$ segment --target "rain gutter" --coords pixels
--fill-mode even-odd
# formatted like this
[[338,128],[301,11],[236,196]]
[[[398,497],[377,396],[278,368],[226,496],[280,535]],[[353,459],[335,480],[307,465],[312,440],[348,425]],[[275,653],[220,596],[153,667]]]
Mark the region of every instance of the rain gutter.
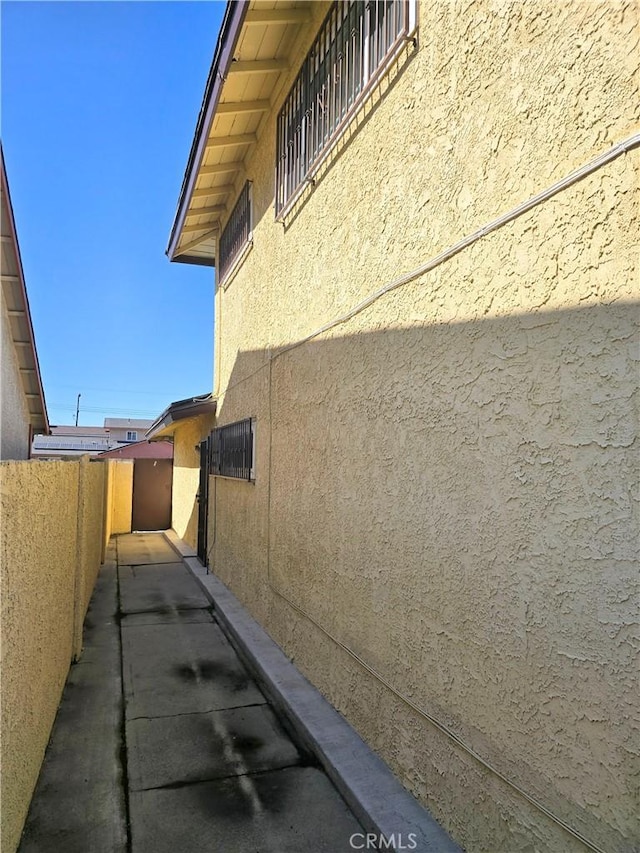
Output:
[[166,436],[169,427],[179,421],[197,416],[214,414],[216,410],[216,401],[211,393],[197,397],[189,398],[171,403],[161,414],[145,433],[145,440],[157,440]]

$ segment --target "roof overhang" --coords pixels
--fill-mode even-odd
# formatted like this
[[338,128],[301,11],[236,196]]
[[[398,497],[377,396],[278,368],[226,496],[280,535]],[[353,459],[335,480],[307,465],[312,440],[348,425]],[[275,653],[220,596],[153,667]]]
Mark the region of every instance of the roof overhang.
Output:
[[145,435],[147,440],[157,440],[172,436],[177,426],[189,419],[194,419],[202,416],[216,414],[216,401],[211,393],[197,397],[189,398],[171,403],[156,420],[147,431]]
[[3,300],[8,313],[11,337],[19,368],[20,376],[29,414],[29,421],[33,432],[48,434],[50,430],[40,370],[16,229],[6,172],[3,152],[0,145],[1,177],[1,214],[0,218],[1,248],[1,273]]
[[167,249],[170,261],[215,266],[218,236],[246,179],[245,164],[260,135],[275,98],[290,67],[292,49],[301,27],[312,20],[314,4],[292,0],[231,0],[227,5],[206,87]]
[[98,453],[95,458],[100,459],[118,458],[119,459],[173,459],[173,445],[170,441],[162,440],[152,441],[148,440],[137,442]]

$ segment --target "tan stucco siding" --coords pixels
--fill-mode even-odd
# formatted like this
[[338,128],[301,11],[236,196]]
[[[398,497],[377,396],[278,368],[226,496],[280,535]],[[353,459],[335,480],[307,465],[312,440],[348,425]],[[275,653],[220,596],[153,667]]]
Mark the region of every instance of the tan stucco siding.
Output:
[[[420,48],[393,76],[394,84],[341,148],[286,227],[273,221],[274,116],[267,118],[255,156],[246,163],[256,205],[253,249],[232,281],[218,290],[216,307],[218,424],[251,416],[257,419],[256,484],[216,480],[210,516],[213,565],[297,663],[469,851],[586,850],[585,846],[522,794],[527,795],[604,850],[622,853],[639,844],[632,780],[636,657],[631,636],[637,613],[637,543],[638,285],[638,149],[627,153],[314,341],[270,360],[275,350],[296,341],[639,129],[637,7],[630,3],[440,3],[420,4]],[[428,720],[430,716],[463,741],[483,764]]]
[[112,535],[131,532],[132,526],[133,477],[134,469],[134,460],[113,460],[111,495],[111,531]]
[[[395,76],[392,90],[368,105],[363,119],[317,180],[312,196],[284,228],[273,217],[273,177],[275,158],[275,112],[267,117],[255,155],[248,160],[246,174],[253,183],[255,241],[239,275],[228,286],[218,320],[223,338],[234,348],[251,353],[257,338],[274,347],[300,338],[397,276],[410,270],[636,131],[639,123],[635,8],[633,2],[562,4],[546,2],[534,4],[438,3],[420,4],[420,48]],[[598,276],[610,282],[618,262],[595,230],[589,251],[598,257]],[[589,204],[610,209],[615,202],[615,189],[604,183]],[[224,390],[235,362],[220,357],[220,387]],[[541,211],[540,227],[556,244],[560,238]],[[573,248],[557,246],[559,264]],[[309,45],[305,42],[292,63],[294,70]],[[632,174],[625,185],[634,186]],[[253,283],[235,286],[236,280]]]
[[113,510],[114,490],[115,468],[116,462],[112,459],[105,459],[103,463],[105,467],[105,471],[103,493],[104,519],[103,540],[102,555],[104,559],[109,541],[112,533],[113,523]]
[[10,459],[23,460],[29,458],[29,412],[20,375],[18,362],[12,341],[10,325],[4,295],[2,295],[0,341],[2,352],[0,386],[1,390],[0,411],[0,459],[6,460]]
[[196,498],[199,486],[199,473],[200,459],[197,445],[210,433],[214,423],[214,416],[203,416],[199,418],[189,419],[177,425],[174,434],[173,490],[172,495],[172,527],[181,538],[195,548],[197,543],[198,504]]
[[79,461],[80,473],[78,497],[76,579],[74,627],[74,657],[79,658],[82,651],[83,623],[103,558],[103,545],[105,522],[105,485],[108,478],[108,468],[104,462],[91,462],[87,456]]
[[104,470],[102,465],[66,461],[62,462],[4,462],[0,467],[2,485],[1,576],[2,585],[1,662],[2,678],[1,703],[2,716],[1,767],[2,850],[11,853],[16,849],[72,657],[79,653],[77,621],[83,619],[100,562],[102,539],[101,518]]

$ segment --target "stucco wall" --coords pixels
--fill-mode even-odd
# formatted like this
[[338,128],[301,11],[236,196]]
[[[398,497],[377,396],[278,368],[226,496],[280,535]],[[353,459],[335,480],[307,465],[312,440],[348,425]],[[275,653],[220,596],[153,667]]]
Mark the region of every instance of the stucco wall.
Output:
[[85,455],[79,462],[79,485],[78,494],[76,580],[74,621],[74,657],[80,658],[82,650],[83,623],[99,570],[104,558],[103,545],[105,522],[105,483],[108,477],[108,469],[104,463],[91,462]]
[[111,531],[112,535],[131,532],[132,516],[133,480],[134,460],[112,460],[111,511]]
[[174,454],[172,504],[172,526],[178,535],[194,548],[197,544],[198,505],[196,498],[199,486],[199,472],[200,458],[196,446],[210,433],[214,423],[214,416],[203,416],[199,418],[189,419],[178,425],[174,433]]
[[100,562],[102,537],[102,505],[106,465],[67,461],[63,462],[4,462],[0,465],[1,487],[1,580],[2,584],[1,663],[2,678],[1,701],[2,720],[1,769],[2,850],[11,853],[16,849],[72,657],[77,657],[81,647],[81,626]]
[[[273,222],[274,115],[267,119],[256,154],[246,163],[255,203],[254,245],[237,275],[216,296],[218,423],[257,417],[257,483],[218,480],[209,518],[214,568],[315,682],[468,851],[584,851],[585,845],[543,812],[536,802],[603,850],[628,853],[640,843],[632,783],[637,654],[632,638],[637,609],[636,536],[638,323],[638,149],[627,153],[410,284],[387,294],[354,319],[277,358],[272,352],[305,336],[399,275],[407,272],[639,129],[637,6],[630,2],[544,3],[439,2],[420,5],[420,47],[403,60],[298,210],[283,225]],[[295,68],[309,45],[301,43]]]
[[112,534],[113,520],[114,479],[114,472],[115,464],[114,460],[108,459],[102,461],[105,471],[103,486],[104,524],[103,535],[102,560],[104,562],[107,547]]
[[2,353],[0,383],[1,394],[0,405],[0,459],[27,459],[29,455],[29,413],[20,376],[18,363],[12,342],[10,325],[6,310],[4,295],[2,294],[0,338],[0,344]]

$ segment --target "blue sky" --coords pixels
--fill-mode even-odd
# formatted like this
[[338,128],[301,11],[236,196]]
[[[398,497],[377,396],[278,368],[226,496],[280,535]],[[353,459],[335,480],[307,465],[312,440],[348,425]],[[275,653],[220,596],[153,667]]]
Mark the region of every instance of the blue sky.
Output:
[[224,8],[223,2],[144,2],[8,2],[1,3],[2,73],[2,141],[50,421],[55,424],[73,423],[77,394],[81,392],[80,425],[100,425],[105,416],[155,417],[173,400],[211,391],[213,364],[213,269],[169,263],[164,254]]

